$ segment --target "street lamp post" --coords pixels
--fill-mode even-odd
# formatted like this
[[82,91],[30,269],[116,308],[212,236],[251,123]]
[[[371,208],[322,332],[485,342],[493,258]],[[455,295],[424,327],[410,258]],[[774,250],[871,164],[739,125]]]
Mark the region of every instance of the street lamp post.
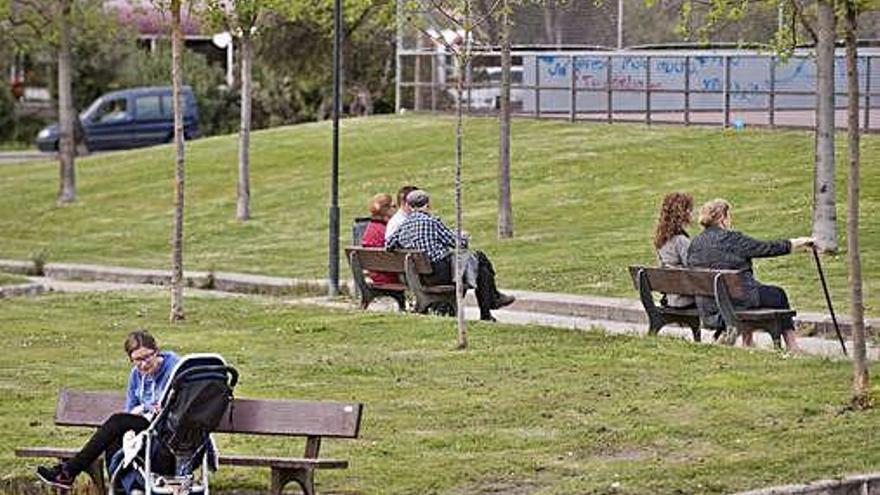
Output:
[[329,238],[328,295],[332,297],[339,294],[339,236],[340,232],[338,198],[338,179],[339,169],[338,165],[340,94],[340,74],[341,66],[340,59],[342,28],[341,18],[342,14],[342,0],[334,0],[334,32],[333,55],[333,93],[332,116],[332,148],[331,199],[329,211]]
[[617,49],[620,50],[623,48],[623,8],[624,10],[623,0],[618,0],[617,25]]

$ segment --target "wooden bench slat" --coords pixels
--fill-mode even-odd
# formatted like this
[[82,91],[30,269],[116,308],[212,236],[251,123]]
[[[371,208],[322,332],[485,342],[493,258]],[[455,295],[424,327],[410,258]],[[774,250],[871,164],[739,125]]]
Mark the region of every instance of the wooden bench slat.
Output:
[[742,309],[736,306],[736,302],[745,298],[744,272],[733,270],[718,270],[694,268],[681,268],[630,266],[629,271],[635,288],[639,291],[640,299],[649,319],[649,333],[655,333],[668,323],[687,323],[691,328],[696,342],[700,340],[699,328],[702,322],[697,311],[658,306],[653,292],[694,296],[705,296],[714,298],[721,317],[727,327],[737,328],[739,332],[759,328],[766,330],[771,336],[776,346],[780,348],[781,334],[784,330],[785,318],[792,317],[797,313],[793,310],[764,308]]
[[[314,470],[321,468],[331,469],[348,468],[348,460],[319,457],[322,437],[357,438],[364,404],[349,402],[289,400],[266,400],[235,398],[216,431],[220,433],[237,433],[299,437],[306,437],[303,457],[286,457],[266,455],[219,454],[219,464],[242,466],[271,467],[273,492],[281,493],[288,482],[297,482],[304,493],[314,493]],[[125,395],[112,392],[92,392],[61,389],[56,407],[55,424],[62,426],[100,426],[111,415],[124,409]],[[42,447],[19,447],[15,451],[16,457],[70,459],[77,454],[78,448]],[[103,491],[103,468],[93,464],[89,471],[94,483]],[[301,475],[285,477],[293,471]]]
[[792,310],[778,309],[756,309],[754,310],[738,310],[737,315],[740,319],[749,321],[756,320],[763,320],[769,317],[792,317],[796,315],[796,311]]
[[288,468],[306,467],[336,469],[347,468],[349,464],[348,461],[342,459],[322,458],[295,458],[264,456],[228,455],[220,453],[220,464],[240,466],[262,466]]
[[372,283],[373,288],[380,290],[393,291],[401,291],[401,292],[405,291],[406,287],[404,284],[396,284],[382,283],[380,284]]
[[[266,435],[323,436],[330,437],[353,438],[358,436],[363,404],[326,401],[278,400],[236,398],[232,406],[231,423],[229,414],[225,415],[217,431],[223,433],[242,433]],[[111,414],[124,410],[124,395],[111,392],[84,392],[64,389],[60,393],[56,416],[56,424],[64,426],[100,426]]]
[[114,413],[124,411],[125,398],[123,394],[108,392],[76,391],[67,389],[61,389],[55,415],[55,424],[63,426],[90,426],[97,427],[104,423],[106,419]]
[[742,296],[742,289],[740,272],[735,270],[716,270],[692,268],[687,269],[663,267],[651,267],[631,266],[630,271],[636,289],[638,283],[637,279],[639,270],[644,270],[653,291],[669,294],[679,294],[705,296],[714,296],[714,282],[717,274],[722,273],[729,292],[734,298]]
[[404,261],[407,254],[413,255],[418,272],[423,275],[432,273],[433,271],[430,261],[425,254],[420,251],[399,249],[397,250],[389,251],[383,248],[374,248],[354,246],[348,246],[345,251],[348,258],[355,252],[363,269],[367,270],[400,273],[405,273]]
[[267,435],[290,435],[353,438],[357,438],[359,431],[363,404],[325,401],[318,402],[294,400],[237,399],[233,402],[232,423],[229,414],[225,415],[217,431],[227,433],[243,433]]
[[699,312],[696,308],[682,308],[668,307],[668,306],[663,308],[665,313],[672,315],[687,316],[698,316]]
[[435,286],[424,286],[423,290],[428,293],[432,293],[439,294],[450,292],[454,292],[456,286],[452,285],[439,285]]
[[346,248],[347,256],[351,256],[351,252],[356,252],[362,267],[366,270],[399,273],[404,273],[404,267],[403,261],[405,255],[398,253],[386,251],[384,248]]

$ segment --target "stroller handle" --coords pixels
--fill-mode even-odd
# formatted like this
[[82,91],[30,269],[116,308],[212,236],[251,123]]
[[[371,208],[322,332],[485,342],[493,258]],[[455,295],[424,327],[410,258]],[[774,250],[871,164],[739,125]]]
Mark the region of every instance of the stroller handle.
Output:
[[198,366],[186,369],[177,376],[175,378],[170,388],[173,389],[177,389],[182,382],[193,375],[200,373],[217,373],[221,372],[229,376],[229,387],[234,388],[238,381],[239,375],[236,369],[230,366],[222,365],[210,365],[208,366]]

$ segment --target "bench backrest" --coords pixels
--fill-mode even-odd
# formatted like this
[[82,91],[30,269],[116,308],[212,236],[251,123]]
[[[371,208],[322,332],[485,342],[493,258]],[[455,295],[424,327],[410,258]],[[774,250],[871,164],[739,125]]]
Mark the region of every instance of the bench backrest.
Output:
[[740,271],[732,270],[717,270],[698,268],[677,268],[630,266],[629,269],[635,288],[638,289],[638,275],[641,270],[646,276],[651,290],[661,293],[700,296],[715,296],[715,278],[720,274],[723,278],[729,295],[734,298],[739,298],[743,296],[742,276]]
[[[330,401],[278,400],[235,398],[230,414],[226,414],[217,431],[225,433],[241,433],[267,435],[303,436],[353,438],[358,437],[363,408],[363,404]],[[112,392],[89,392],[61,389],[55,415],[55,423],[64,426],[99,426],[112,414],[124,410],[125,396]]]
[[389,251],[383,248],[373,248],[353,246],[348,246],[345,251],[350,260],[353,254],[357,259],[362,269],[366,270],[399,273],[405,273],[404,262],[407,254],[410,254],[415,262],[418,273],[423,275],[432,273],[433,269],[429,260],[423,252],[412,250],[399,250]]
[[352,244],[359,247],[362,243],[363,236],[372,217],[357,217],[353,220],[352,227]]

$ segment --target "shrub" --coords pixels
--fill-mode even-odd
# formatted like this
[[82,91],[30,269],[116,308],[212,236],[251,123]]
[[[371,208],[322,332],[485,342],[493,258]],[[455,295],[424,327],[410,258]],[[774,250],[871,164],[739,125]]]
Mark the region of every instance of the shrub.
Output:
[[[224,74],[221,68],[209,64],[204,56],[191,50],[186,50],[183,59],[183,71],[184,83],[192,87],[199,106],[201,131],[204,136],[232,132],[237,128],[239,108],[237,91],[231,90],[225,86]],[[171,51],[167,43],[162,43],[154,53],[140,50],[127,60],[120,70],[117,80],[125,87],[171,84]]]

